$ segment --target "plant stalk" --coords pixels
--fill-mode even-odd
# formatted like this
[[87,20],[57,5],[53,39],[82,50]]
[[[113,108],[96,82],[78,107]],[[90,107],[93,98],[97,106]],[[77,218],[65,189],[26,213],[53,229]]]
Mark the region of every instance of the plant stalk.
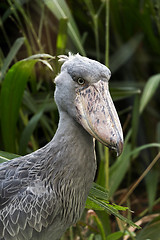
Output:
[[160,152],[159,152],[150,164],[143,173],[133,185],[125,196],[121,201],[119,204],[120,205],[122,205],[128,198],[139,184],[148,173],[158,160],[160,160]]
[[105,64],[108,68],[109,64],[109,0],[106,0],[106,16],[105,31],[106,29],[105,35],[106,33],[105,38]]

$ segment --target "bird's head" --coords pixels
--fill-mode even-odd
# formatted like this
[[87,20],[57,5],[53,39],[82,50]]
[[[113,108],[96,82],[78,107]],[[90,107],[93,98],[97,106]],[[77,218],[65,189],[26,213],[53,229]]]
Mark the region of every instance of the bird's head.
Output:
[[111,73],[109,69],[104,65],[94,60],[75,54],[77,55],[60,56],[60,61],[64,62],[61,68],[60,74],[56,77],[55,82],[56,84],[55,99],[60,111],[65,111],[71,116],[77,120],[85,129],[90,134],[99,141],[106,146],[116,151],[118,156],[121,154],[123,147],[123,135],[121,125],[115,108],[111,97],[109,92],[108,83]]

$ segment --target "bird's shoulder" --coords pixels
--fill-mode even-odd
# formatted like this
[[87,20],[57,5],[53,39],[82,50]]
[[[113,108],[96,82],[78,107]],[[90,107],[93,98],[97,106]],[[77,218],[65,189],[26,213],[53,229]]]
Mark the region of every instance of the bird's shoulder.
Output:
[[[56,206],[56,201],[55,192],[48,186],[42,184],[38,182],[32,185],[28,186],[27,185],[20,188],[18,187],[15,188],[20,190],[18,191],[12,197],[12,189],[10,186],[10,193],[9,191],[10,196],[4,197],[6,196],[1,196],[0,200],[2,200],[1,204],[0,215],[0,239],[4,237],[7,240],[12,237],[16,237],[12,239],[26,239],[28,240],[32,238],[33,231],[40,232],[51,224],[58,210],[58,206]],[[13,188],[13,180],[11,184]],[[16,187],[16,181],[14,185]],[[18,184],[22,184],[19,181]]]
[[32,238],[33,232],[40,232],[51,224],[56,213],[57,207],[56,209],[55,199],[53,196],[45,194],[34,194],[29,190],[28,190],[20,194],[17,194],[15,198],[0,211],[0,239],[4,237],[7,240],[12,238],[10,237],[16,237],[13,239],[28,239],[28,240]]
[[32,155],[28,157],[21,157],[4,163],[0,165],[0,239],[11,239],[11,237],[16,237],[12,239],[31,239],[32,235],[34,231],[40,232],[44,228],[46,228],[50,224],[58,209],[56,206],[56,201],[55,192],[53,186],[47,185],[49,184],[44,177],[42,179],[42,173],[43,169],[42,167],[35,157]]
[[[24,162],[23,159],[23,157],[21,157],[20,157],[1,164],[0,167],[0,209],[3,209],[8,202],[12,199],[14,199],[15,196],[18,192],[19,194],[23,193],[29,184],[33,177],[31,176],[30,175],[30,170],[34,165],[31,161],[27,161],[24,157]],[[35,175],[33,174],[32,174],[33,176]],[[21,159],[21,158],[22,158],[22,162]]]

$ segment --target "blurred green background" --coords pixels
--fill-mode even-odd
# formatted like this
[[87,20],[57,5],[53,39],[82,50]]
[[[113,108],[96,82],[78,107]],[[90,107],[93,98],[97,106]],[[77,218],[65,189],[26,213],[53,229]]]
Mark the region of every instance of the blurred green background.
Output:
[[[87,239],[104,240],[129,239],[144,240],[149,239],[156,240],[160,239],[160,143],[160,16],[160,0],[48,0],[0,0],[0,150],[1,160],[16,157],[12,154],[24,155],[44,146],[53,136],[56,130],[58,121],[58,112],[53,99],[54,85],[53,80],[59,70],[58,58],[51,58],[60,54],[77,53],[99,61],[109,67],[113,73],[110,82],[110,91],[119,114],[125,138],[125,142],[123,154],[117,158],[100,144],[96,142],[96,148],[98,164],[98,169],[95,181],[108,190],[107,202],[129,207],[130,211],[121,211],[123,215],[143,228],[139,230],[132,228],[119,219],[109,215],[104,211],[85,210],[81,220],[75,226],[70,228],[62,239]],[[30,57],[33,57],[24,61],[18,61]],[[5,152],[13,153],[5,155]],[[121,208],[117,207],[120,212]]]

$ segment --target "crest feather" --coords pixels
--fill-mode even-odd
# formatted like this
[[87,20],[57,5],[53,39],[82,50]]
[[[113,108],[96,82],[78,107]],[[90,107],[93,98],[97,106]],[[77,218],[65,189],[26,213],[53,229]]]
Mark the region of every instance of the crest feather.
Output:
[[67,57],[67,55],[62,55],[56,56],[60,59],[57,61],[62,62],[63,62],[63,63],[75,56],[77,55],[78,57],[79,55],[79,53],[75,54],[75,55],[71,53],[72,52],[69,52]]

